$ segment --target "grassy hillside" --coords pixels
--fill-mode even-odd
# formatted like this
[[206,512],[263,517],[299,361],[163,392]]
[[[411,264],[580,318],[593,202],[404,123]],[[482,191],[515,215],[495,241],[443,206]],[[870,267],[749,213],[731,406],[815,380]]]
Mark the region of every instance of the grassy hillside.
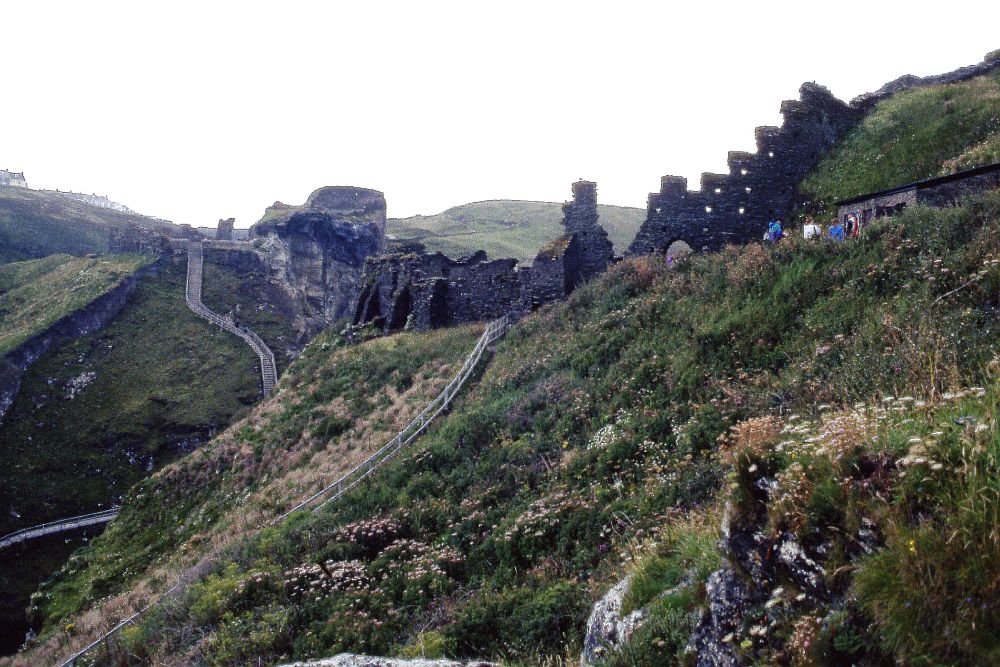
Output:
[[247,326],[261,337],[274,353],[279,376],[287,368],[290,352],[298,350],[298,340],[292,325],[294,314],[282,306],[289,300],[281,289],[268,281],[266,276],[257,272],[244,272],[207,260],[203,264],[203,286],[202,301],[209,308],[223,315],[232,313],[237,316],[240,323]]
[[108,238],[110,229],[127,221],[151,228],[176,229],[171,223],[136,214],[125,214],[97,207],[62,197],[56,193],[19,188],[3,187],[0,191],[0,264],[61,253],[80,256],[108,252]]
[[150,261],[150,258],[136,255],[115,255],[92,259],[72,257],[68,255],[53,255],[42,259],[0,265],[0,357],[62,318],[81,308],[120,284],[123,279]]
[[[211,326],[188,311],[183,298],[185,267],[182,263],[168,263],[159,274],[143,279],[122,313],[105,328],[50,351],[29,368],[19,393],[0,430],[0,533],[52,519],[88,512],[111,504],[134,483],[225,426],[240,408],[256,400],[258,389],[257,357],[237,338]],[[16,510],[22,517],[16,520],[7,510]]]
[[[649,606],[648,624],[606,664],[674,665],[705,602],[707,574],[740,554],[715,551],[723,515],[733,530],[754,530],[764,546],[794,535],[819,570],[811,588],[777,575],[745,573],[763,597],[750,597],[730,642],[745,663],[990,664],[998,655],[999,625],[993,609],[1000,569],[1000,435],[994,422],[1000,297],[1000,194],[955,211],[914,210],[872,226],[864,239],[840,245],[792,238],[775,248],[754,245],[690,259],[672,270],[650,257],[622,262],[563,302],[534,314],[513,329],[479,381],[417,446],[336,505],[259,532],[252,529],[333,474],[344,452],[363,456],[367,433],[415,411],[447,373],[436,357],[453,364],[475,335],[463,330],[393,336],[339,352],[329,335],[317,340],[289,370],[277,394],[214,443],[135,488],[110,531],[79,553],[34,600],[32,612],[49,640],[23,663],[63,653],[59,641],[81,642],[102,624],[101,607],[112,617],[123,613],[122,587],[158,587],[182,567],[209,562],[182,598],[123,633],[119,661],[234,665],[327,655],[346,650],[379,654],[501,657],[513,664],[575,664],[590,603],[628,572],[636,574],[627,607]],[[868,550],[856,548],[864,527]],[[70,621],[77,638],[59,632]]]
[[1000,161],[1000,72],[956,84],[915,89],[897,94],[880,103],[822,162],[816,170],[800,187],[820,208],[830,208],[835,201],[977,166]]
[[[388,220],[387,232],[390,237],[402,240],[417,240],[423,243],[429,251],[438,251],[455,258],[483,249],[493,258],[514,257],[528,264],[546,243],[563,233],[561,204],[555,203],[508,200],[492,200],[457,206],[435,215]],[[599,222],[608,233],[618,254],[622,254],[634,237],[645,217],[644,209],[598,205]]]

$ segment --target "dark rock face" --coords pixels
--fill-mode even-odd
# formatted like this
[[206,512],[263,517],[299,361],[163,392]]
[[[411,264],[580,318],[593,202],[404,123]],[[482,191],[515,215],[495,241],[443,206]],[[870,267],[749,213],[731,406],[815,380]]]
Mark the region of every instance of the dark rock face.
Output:
[[218,223],[215,239],[217,240],[228,241],[234,241],[234,230],[235,218],[230,218],[228,219],[220,219]]
[[762,238],[770,220],[787,217],[794,207],[798,184],[834,144],[860,121],[862,112],[838,100],[825,88],[812,84],[802,84],[799,101],[784,101],[780,107],[784,120],[781,127],[758,127],[756,131],[757,153],[729,152],[729,174],[702,174],[701,191],[688,191],[686,178],[674,176],[663,176],[660,192],[649,195],[647,218],[628,251],[627,255],[639,255],[665,251],[676,241],[684,241],[694,250],[717,250],[728,244],[743,244]]
[[21,380],[28,367],[52,347],[86,335],[106,325],[121,311],[141,278],[158,271],[158,262],[147,266],[124,278],[121,283],[86,306],[55,322],[49,328],[26,341],[0,358],[0,421],[11,405],[20,387]]
[[290,207],[278,204],[268,209],[268,220],[255,224],[251,234],[254,250],[260,253],[271,277],[283,286],[298,306],[299,316],[296,327],[309,337],[331,322],[352,312],[361,288],[361,277],[366,258],[379,254],[384,245],[386,210],[384,195],[378,191],[352,187],[324,187],[312,193],[303,207]]

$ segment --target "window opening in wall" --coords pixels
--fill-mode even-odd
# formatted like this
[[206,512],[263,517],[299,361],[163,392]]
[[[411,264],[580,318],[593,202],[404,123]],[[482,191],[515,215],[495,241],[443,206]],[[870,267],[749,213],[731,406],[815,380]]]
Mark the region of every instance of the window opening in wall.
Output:
[[741,175],[745,175],[744,176],[748,174],[748,170],[744,168],[740,170]]
[[769,151],[768,153],[768,157],[772,158],[774,157],[774,153],[773,151]]
[[712,207],[710,206],[706,206],[705,209],[706,213],[711,213],[712,211]]
[[722,191],[721,188],[715,188],[714,192],[717,194],[721,194]]
[[746,193],[750,193],[752,190],[752,188],[750,187],[745,187],[745,189]]
[[738,209],[739,214],[742,215],[745,213],[745,209],[742,207]]
[[662,208],[658,207],[655,210],[656,213],[658,214],[662,212]]

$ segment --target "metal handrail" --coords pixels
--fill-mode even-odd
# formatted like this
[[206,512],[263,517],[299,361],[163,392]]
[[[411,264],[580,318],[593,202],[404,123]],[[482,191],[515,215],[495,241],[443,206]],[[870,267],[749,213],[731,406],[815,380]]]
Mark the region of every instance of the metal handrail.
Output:
[[[484,332],[456,375],[436,397],[405,427],[370,457],[334,482],[297,505],[274,520],[271,525],[281,522],[294,512],[305,507],[333,489],[337,491],[312,510],[315,512],[328,503],[338,499],[377,470],[402,448],[410,443],[423,432],[436,416],[446,409],[476,367],[487,347],[507,333],[512,323],[512,315],[506,315],[488,324]],[[126,626],[132,623],[150,609],[160,603],[183,586],[183,577],[144,607],[125,619],[62,663],[61,667],[73,667],[79,659]],[[410,435],[403,437],[414,425],[419,425]],[[348,481],[352,475],[357,475],[356,479]]]
[[188,251],[188,263],[185,290],[185,299],[188,306],[194,313],[244,340],[257,355],[260,361],[263,395],[269,394],[277,382],[277,373],[274,353],[256,333],[246,328],[238,327],[230,320],[219,315],[205,306],[201,300],[203,268],[203,242],[190,242],[187,247]]
[[95,524],[110,520],[117,516],[119,510],[117,507],[106,510],[67,518],[23,528],[0,537],[0,549],[34,538]]

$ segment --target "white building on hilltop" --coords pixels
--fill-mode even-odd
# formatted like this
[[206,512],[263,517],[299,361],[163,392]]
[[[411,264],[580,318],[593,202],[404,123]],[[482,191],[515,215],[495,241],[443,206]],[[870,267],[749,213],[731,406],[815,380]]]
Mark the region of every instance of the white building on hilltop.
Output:
[[23,173],[11,172],[0,168],[0,187],[28,187]]

